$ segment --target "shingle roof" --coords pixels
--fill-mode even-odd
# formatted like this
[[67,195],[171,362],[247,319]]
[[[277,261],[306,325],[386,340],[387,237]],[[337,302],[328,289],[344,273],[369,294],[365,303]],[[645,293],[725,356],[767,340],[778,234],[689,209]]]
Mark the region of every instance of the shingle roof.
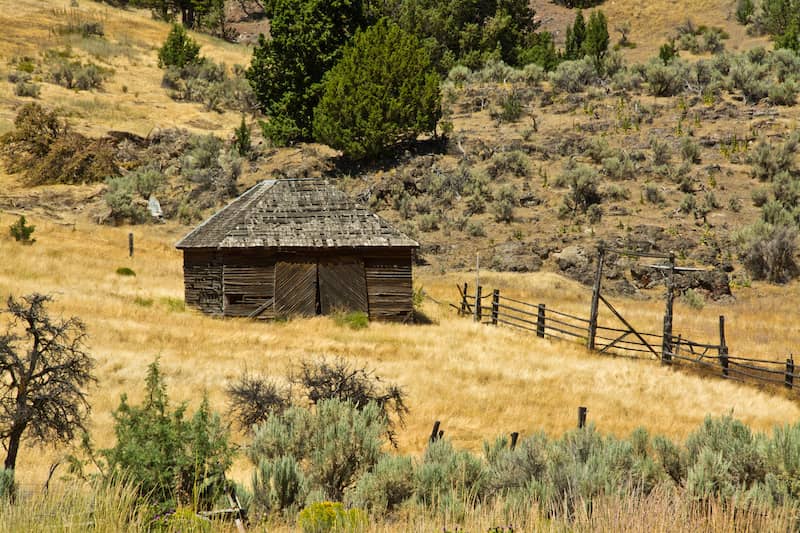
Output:
[[380,217],[355,203],[324,179],[282,179],[261,181],[192,231],[176,244],[176,248],[223,248],[314,247],[324,248],[347,247],[419,247],[418,243],[397,230]]

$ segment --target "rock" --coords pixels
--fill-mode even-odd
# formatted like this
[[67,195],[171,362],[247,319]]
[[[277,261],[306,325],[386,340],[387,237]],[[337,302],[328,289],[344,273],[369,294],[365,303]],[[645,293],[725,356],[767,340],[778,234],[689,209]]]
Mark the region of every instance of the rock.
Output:
[[562,251],[553,255],[560,270],[567,272],[566,271],[585,268],[589,264],[589,260],[584,249],[580,246],[574,245],[565,247]]
[[494,248],[491,260],[491,266],[493,270],[508,272],[535,272],[541,269],[543,261],[531,243],[515,242],[502,243]]

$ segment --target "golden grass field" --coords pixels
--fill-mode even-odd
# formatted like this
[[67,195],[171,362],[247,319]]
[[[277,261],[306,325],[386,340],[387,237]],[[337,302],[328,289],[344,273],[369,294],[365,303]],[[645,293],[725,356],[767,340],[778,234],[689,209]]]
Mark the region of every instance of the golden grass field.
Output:
[[[206,389],[216,410],[226,409],[225,384],[245,369],[281,377],[300,360],[318,355],[337,356],[374,369],[377,374],[406,388],[411,411],[407,425],[400,433],[400,451],[416,453],[423,449],[433,420],[442,420],[444,432],[459,446],[477,450],[485,439],[513,431],[559,434],[575,425],[577,405],[589,406],[589,417],[602,431],[624,436],[639,425],[681,440],[708,415],[733,414],[759,431],[796,420],[800,412],[796,402],[745,386],[668,370],[653,362],[595,356],[576,343],[544,340],[508,329],[481,326],[458,316],[445,302],[457,302],[456,282],[475,279],[472,272],[441,274],[418,268],[415,279],[438,304],[429,299],[423,309],[434,321],[433,325],[370,324],[368,329],[356,331],[337,325],[329,318],[296,319],[285,323],[266,323],[206,317],[193,310],[174,310],[170,299],[182,299],[181,255],[172,246],[187,229],[177,225],[104,228],[78,218],[73,228],[34,217],[36,243],[29,247],[18,244],[4,231],[0,231],[0,294],[17,296],[37,291],[54,295],[53,313],[84,318],[88,329],[90,350],[97,360],[98,384],[89,391],[92,405],[91,432],[99,447],[112,445],[111,413],[123,392],[140,399],[146,365],[159,356],[173,401],[196,405]],[[714,332],[717,314],[724,312],[729,318],[731,351],[774,353],[799,340],[793,324],[793,300],[777,294],[797,294],[799,284],[778,288],[757,285],[739,294],[737,303],[690,312],[678,304],[676,329]],[[553,274],[539,273],[530,275],[484,274],[481,283],[560,309],[587,314],[589,290]],[[21,451],[17,474],[22,484],[40,482],[60,451],[27,449]],[[654,299],[647,302],[616,300],[617,304],[636,325],[652,331],[660,323],[661,301]],[[130,229],[136,234],[135,258],[128,258],[127,234]],[[243,480],[249,477],[243,459],[235,466],[234,476]],[[134,269],[136,277],[121,277],[114,272],[123,265]],[[0,215],[0,228],[8,227],[15,218],[7,214]]]

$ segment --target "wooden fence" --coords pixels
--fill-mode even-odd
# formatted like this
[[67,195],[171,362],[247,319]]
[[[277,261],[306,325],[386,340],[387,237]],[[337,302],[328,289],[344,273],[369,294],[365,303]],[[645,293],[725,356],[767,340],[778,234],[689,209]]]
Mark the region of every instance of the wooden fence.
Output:
[[477,287],[474,294],[469,294],[469,287],[466,283],[458,287],[460,295],[460,306],[455,306],[462,315],[473,317],[475,321],[489,325],[504,325],[532,333],[539,337],[566,340],[579,343],[600,353],[609,355],[657,360],[663,364],[686,368],[731,380],[769,387],[782,387],[794,393],[795,367],[792,357],[782,360],[730,355],[725,336],[725,316],[719,316],[719,340],[715,343],[700,342],[686,338],[681,335],[670,336],[665,343],[663,335],[639,331],[626,321],[609,303],[605,303],[627,328],[608,327],[593,320],[549,308],[543,303],[534,304],[502,295],[498,289],[486,293],[481,286]]

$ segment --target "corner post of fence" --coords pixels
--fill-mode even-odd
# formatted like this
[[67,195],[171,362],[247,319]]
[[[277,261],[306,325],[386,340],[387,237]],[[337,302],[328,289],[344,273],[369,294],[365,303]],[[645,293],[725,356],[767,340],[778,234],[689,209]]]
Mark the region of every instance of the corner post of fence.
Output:
[[129,257],[133,257],[134,253],[134,235],[132,232],[128,232],[128,239]]
[[584,406],[579,406],[578,409],[578,428],[584,428],[586,424],[587,412],[587,408]]
[[468,292],[468,284],[466,281],[463,286],[462,298],[461,305],[461,312],[462,316],[467,314],[468,304],[467,300]]
[[539,303],[537,309],[537,316],[536,335],[541,338],[544,338],[545,334],[545,322],[546,318],[545,314],[546,310],[545,304]]
[[729,361],[728,358],[728,348],[725,337],[725,319],[724,315],[719,315],[719,333],[720,337],[719,352],[719,357],[722,370],[724,376],[728,376]]
[[474,319],[476,322],[480,322],[482,317],[481,301],[482,299],[482,286],[476,286],[476,292],[474,312]]
[[595,349],[595,338],[596,336],[600,294],[605,253],[604,245],[601,243],[598,247],[598,252],[595,279],[594,281],[587,338],[587,347],[591,350]]
[[512,432],[510,435],[511,440],[510,443],[510,450],[514,450],[516,446],[518,440],[519,434],[518,432]]
[[785,386],[790,389],[793,388],[794,367],[793,356],[788,357],[786,361],[785,380]]
[[665,313],[663,322],[662,343],[662,355],[661,359],[663,364],[671,364],[673,347],[672,342],[674,295],[674,277],[676,265],[674,253],[670,253],[669,262],[669,268],[667,280],[667,287],[665,307]]
[[500,293],[499,289],[493,289],[492,299],[491,316],[492,325],[496,326],[498,322],[499,308],[500,297]]

